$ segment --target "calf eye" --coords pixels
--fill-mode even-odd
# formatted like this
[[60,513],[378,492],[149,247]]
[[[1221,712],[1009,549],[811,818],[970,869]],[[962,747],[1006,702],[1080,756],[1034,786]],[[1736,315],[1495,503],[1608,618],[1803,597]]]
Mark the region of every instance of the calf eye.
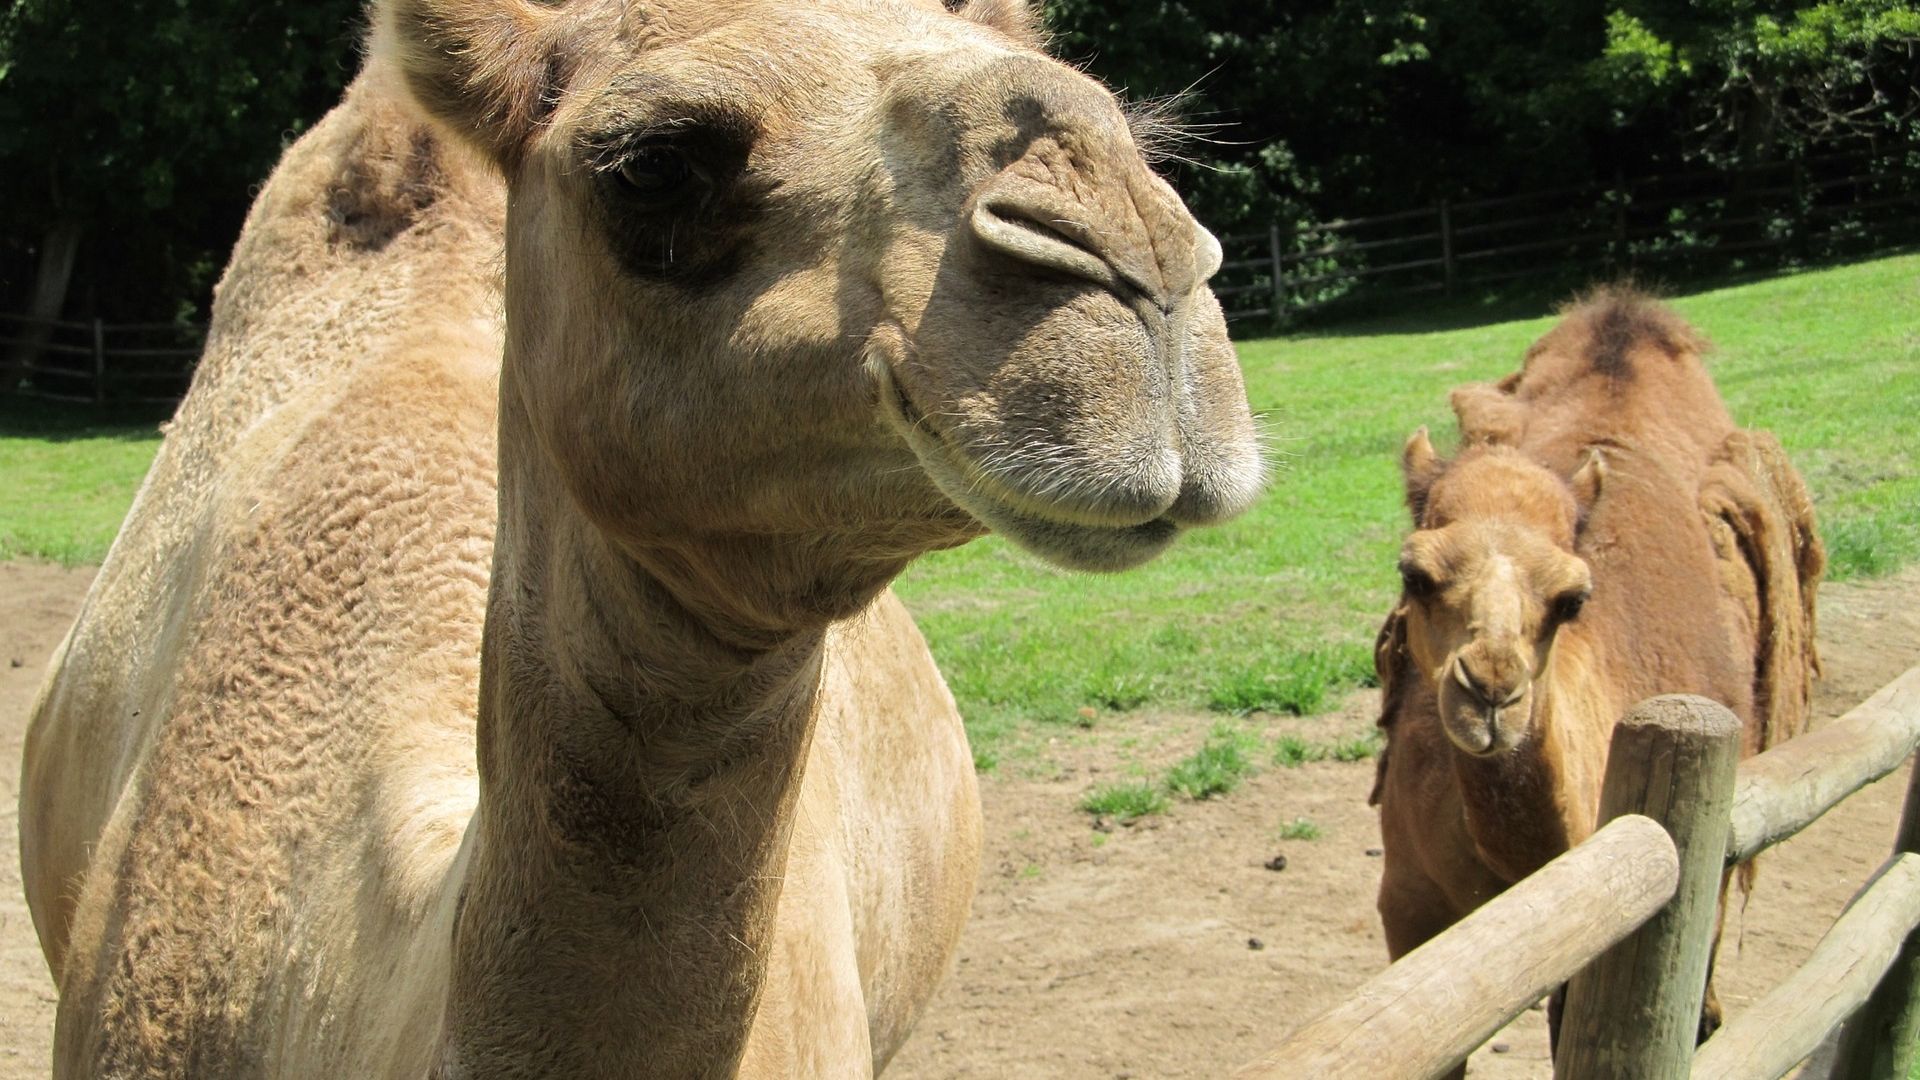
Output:
[[1590,595],[1590,590],[1582,589],[1557,596],[1551,607],[1551,616],[1555,622],[1566,622],[1578,617]]
[[1429,597],[1438,591],[1438,584],[1428,572],[1418,566],[1403,562],[1399,567],[1405,591],[1409,596],[1418,599]]

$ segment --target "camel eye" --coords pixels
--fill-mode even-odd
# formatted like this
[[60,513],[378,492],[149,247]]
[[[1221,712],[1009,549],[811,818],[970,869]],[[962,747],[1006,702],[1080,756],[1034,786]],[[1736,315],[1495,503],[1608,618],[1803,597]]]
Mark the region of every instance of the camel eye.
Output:
[[1433,596],[1438,590],[1438,584],[1427,571],[1414,564],[1404,562],[1399,566],[1404,588],[1408,596],[1418,599],[1423,599]]
[[617,166],[615,172],[623,188],[632,196],[647,204],[662,206],[676,202],[691,189],[694,171],[686,155],[671,145],[651,145],[638,148]]
[[1556,622],[1568,622],[1578,617],[1590,596],[1590,590],[1582,589],[1560,595],[1554,601],[1551,608],[1552,619]]

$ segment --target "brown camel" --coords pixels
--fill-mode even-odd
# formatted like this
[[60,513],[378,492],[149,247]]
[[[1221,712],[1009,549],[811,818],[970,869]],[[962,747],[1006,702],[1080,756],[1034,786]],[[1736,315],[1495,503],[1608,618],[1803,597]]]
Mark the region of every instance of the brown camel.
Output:
[[219,291],[208,353],[44,689],[27,743],[21,814],[23,871],[37,927],[59,989],[55,1074],[62,1077],[866,1077],[885,1067],[950,962],[974,885],[980,826],[972,766],[952,700],[888,582],[919,554],[997,530],[1065,567],[1122,569],[1247,506],[1264,482],[1257,444],[1220,310],[1205,285],[1220,250],[1144,162],[1111,95],[1042,52],[1019,0],[978,0],[956,15],[934,0],[570,0],[380,0],[369,61],[339,108],[291,148],[259,198]]
[[[1381,631],[1376,657],[1385,697],[1381,722],[1388,735],[1373,799],[1380,807],[1386,857],[1379,902],[1392,957],[1410,951],[1593,831],[1612,727],[1633,703],[1662,693],[1696,693],[1723,702],[1747,724],[1743,752],[1757,752],[1803,728],[1817,661],[1813,647],[1814,594],[1824,561],[1805,488],[1770,435],[1736,430],[1701,361],[1705,342],[1671,312],[1632,292],[1609,289],[1579,304],[1529,351],[1523,370],[1496,385],[1464,388],[1453,395],[1465,449],[1451,462],[1439,458],[1422,429],[1408,441],[1402,462],[1415,529],[1402,550],[1403,595]],[[1705,1030],[1718,1023],[1710,990]]]

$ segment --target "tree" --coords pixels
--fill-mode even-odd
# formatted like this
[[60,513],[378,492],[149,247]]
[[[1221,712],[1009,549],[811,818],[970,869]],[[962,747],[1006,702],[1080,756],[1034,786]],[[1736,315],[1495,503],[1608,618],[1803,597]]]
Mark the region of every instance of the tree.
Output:
[[1133,96],[1150,97],[1192,88],[1185,110],[1215,142],[1194,142],[1179,180],[1208,224],[1223,229],[1402,210],[1450,197],[1492,196],[1669,169],[1692,159],[1744,165],[1859,135],[1918,144],[1920,5],[1908,0],[1370,0],[1048,0],[1061,52]]
[[[356,65],[360,3],[353,0],[14,0],[0,21],[0,233],[12,247],[4,255],[9,305],[30,291],[53,313],[72,308],[60,270],[66,265],[85,286],[78,302],[88,313],[123,319],[167,318],[200,309],[257,187],[287,141],[331,106]],[[34,259],[39,288],[21,288]]]
[[1835,0],[1814,4],[1758,0],[1632,0],[1611,13],[1606,51],[1591,68],[1595,91],[1624,110],[1663,105],[1684,118],[1688,152],[1733,164],[1757,164],[1783,152],[1802,153],[1810,145],[1853,137],[1911,137],[1920,107],[1920,7],[1897,0]]

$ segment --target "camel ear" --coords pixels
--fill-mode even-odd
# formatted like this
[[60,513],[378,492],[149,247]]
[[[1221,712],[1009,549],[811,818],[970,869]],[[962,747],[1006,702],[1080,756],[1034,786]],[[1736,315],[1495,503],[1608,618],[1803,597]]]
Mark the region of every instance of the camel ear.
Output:
[[968,0],[958,11],[966,19],[995,29],[1020,43],[1042,51],[1047,47],[1046,35],[1037,5],[1025,0]]
[[1382,750],[1377,763],[1375,783],[1368,800],[1369,805],[1379,805],[1385,785],[1387,752],[1391,749],[1392,729],[1404,704],[1409,674],[1407,670],[1412,662],[1406,644],[1406,607],[1400,604],[1391,612],[1378,633],[1374,653],[1376,675],[1382,691],[1382,706],[1378,725],[1388,737],[1388,747]]
[[1403,448],[1401,463],[1406,489],[1407,502],[1415,527],[1419,526],[1424,518],[1428,491],[1444,464],[1433,447],[1426,426],[1421,426],[1408,438]]
[[559,33],[562,18],[558,9],[526,0],[380,0],[375,9],[373,52],[400,70],[413,97],[426,111],[509,170],[551,112],[572,68],[571,56]]
[[1524,426],[1525,408],[1509,393],[1492,384],[1476,383],[1454,389],[1448,397],[1457,419],[1463,445],[1517,445]]
[[1598,448],[1590,448],[1587,459],[1569,482],[1583,518],[1599,500],[1609,471],[1604,456]]

